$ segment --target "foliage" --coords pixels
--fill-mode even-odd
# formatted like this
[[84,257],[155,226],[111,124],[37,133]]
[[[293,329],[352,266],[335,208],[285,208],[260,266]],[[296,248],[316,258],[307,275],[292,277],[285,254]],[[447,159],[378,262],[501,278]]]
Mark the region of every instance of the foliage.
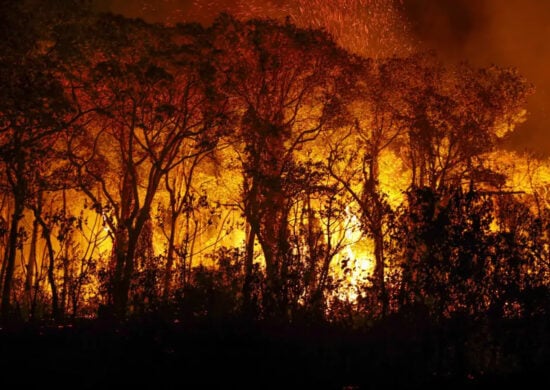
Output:
[[[37,2],[25,1],[18,5],[3,4],[2,28],[10,38],[0,43],[0,285],[2,289],[2,320],[48,318],[58,321],[96,315],[120,320],[160,313],[179,320],[235,317],[286,323],[329,321],[348,327],[375,328],[397,320],[450,324],[461,319],[486,326],[468,341],[480,348],[476,337],[495,333],[494,323],[548,316],[550,215],[532,172],[526,195],[505,187],[510,178],[494,167],[499,141],[524,119],[523,106],[532,89],[515,70],[496,67],[478,69],[468,64],[446,65],[425,54],[386,58],[364,58],[344,51],[327,32],[268,19],[239,20],[222,13],[208,29],[195,24],[168,26],[91,12],[79,2],[62,1],[41,16],[32,12]],[[359,264],[371,264],[359,273]]]

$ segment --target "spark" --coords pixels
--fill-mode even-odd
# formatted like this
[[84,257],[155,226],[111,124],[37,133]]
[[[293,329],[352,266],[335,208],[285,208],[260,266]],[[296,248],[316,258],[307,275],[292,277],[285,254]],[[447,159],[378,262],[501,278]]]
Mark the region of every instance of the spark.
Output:
[[266,1],[254,0],[249,1],[237,0],[229,5],[227,1],[221,0],[213,0],[208,2],[194,1],[192,8],[185,12],[173,12],[165,18],[171,23],[177,18],[182,18],[186,21],[210,21],[221,12],[227,12],[239,19],[244,20],[259,18],[271,18],[283,21],[287,18],[297,26],[305,28],[323,29],[333,36],[336,42],[343,47],[357,54],[375,58],[410,54],[413,50],[409,23],[403,15],[401,2],[397,0],[336,0],[328,2],[323,0],[286,0],[280,1],[270,0]]

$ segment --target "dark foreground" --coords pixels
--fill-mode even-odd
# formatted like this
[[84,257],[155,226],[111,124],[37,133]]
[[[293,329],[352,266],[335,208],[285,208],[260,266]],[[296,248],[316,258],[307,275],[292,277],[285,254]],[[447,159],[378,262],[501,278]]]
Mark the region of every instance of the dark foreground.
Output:
[[156,318],[118,324],[98,320],[78,322],[67,326],[25,325],[3,327],[0,333],[0,375],[4,384],[11,383],[20,388],[43,385],[48,388],[95,389],[119,388],[182,389],[390,389],[473,388],[488,389],[497,386],[544,386],[550,384],[550,331],[546,320],[498,323],[499,325],[451,323],[436,327],[414,322],[392,321],[361,331],[351,331],[328,325],[308,325],[278,326],[262,323],[245,323],[233,320],[167,321]]

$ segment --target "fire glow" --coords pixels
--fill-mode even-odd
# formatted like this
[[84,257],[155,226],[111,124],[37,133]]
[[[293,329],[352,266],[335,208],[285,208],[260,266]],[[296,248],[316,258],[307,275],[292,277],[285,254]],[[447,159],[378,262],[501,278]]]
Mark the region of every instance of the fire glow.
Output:
[[[546,244],[511,226],[518,221],[533,229],[548,210],[548,161],[499,149],[504,139],[526,120],[525,104],[533,89],[515,69],[493,66],[480,69],[468,64],[444,65],[432,54],[412,53],[405,29],[397,30],[400,15],[384,1],[341,1],[335,10],[324,2],[295,2],[288,20],[236,18],[223,13],[208,27],[191,24],[155,25],[111,15],[76,14],[39,34],[38,42],[26,54],[31,72],[5,76],[9,99],[1,108],[2,185],[1,226],[3,314],[7,315],[17,308],[22,316],[94,316],[101,306],[122,317],[184,302],[199,289],[217,291],[229,301],[226,311],[252,309],[259,316],[296,317],[308,309],[329,317],[338,304],[350,304],[376,318],[418,301],[446,314],[459,310],[482,310],[469,302],[469,285],[475,277],[482,286],[499,270],[510,235],[541,250],[532,252],[533,262],[502,272],[517,276],[522,287],[547,283]],[[450,280],[456,275],[462,275],[444,298],[431,296],[430,286]],[[500,300],[498,288],[493,295],[479,288],[487,307]],[[28,77],[34,82],[24,99],[17,100]],[[364,16],[362,26],[349,21],[360,9]],[[486,239],[487,252],[471,243]],[[517,221],[502,211],[513,206]]]

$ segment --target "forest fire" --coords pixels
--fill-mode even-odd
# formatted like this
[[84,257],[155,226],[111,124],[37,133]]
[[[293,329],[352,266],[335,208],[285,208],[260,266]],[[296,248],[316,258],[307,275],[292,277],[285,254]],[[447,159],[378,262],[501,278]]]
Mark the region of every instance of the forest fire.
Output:
[[[171,19],[159,24],[98,11],[75,0],[60,1],[50,8],[30,0],[3,6],[2,24],[11,37],[0,42],[0,256],[1,324],[52,322],[62,327],[85,318],[115,324],[158,316],[173,325],[205,321],[320,326],[368,330],[389,340],[394,325],[405,336],[411,323],[429,336],[434,352],[425,372],[449,372],[438,356],[466,359],[463,347],[446,335],[460,327],[464,340],[483,351],[460,376],[500,369],[504,346],[478,343],[483,337],[496,337],[498,324],[547,317],[550,287],[550,166],[546,157],[503,148],[517,128],[528,121],[526,106],[535,89],[516,68],[495,65],[479,66],[464,62],[450,63],[416,47],[400,1],[383,0],[297,1],[236,3],[233,14],[217,12],[207,24],[192,23],[194,11],[206,17],[206,8],[222,5],[181,2]],[[263,18],[266,7],[273,11],[272,18]]]
[[[178,289],[192,284],[195,266],[220,267],[219,261],[227,261],[248,280],[263,277],[266,291],[243,290],[245,295],[259,294],[267,306],[289,305],[296,296],[307,306],[327,293],[332,280],[346,284],[349,292],[335,295],[356,301],[357,291],[369,286],[383,295],[384,312],[391,309],[386,283],[388,271],[410,255],[393,248],[403,207],[413,208],[410,196],[416,191],[431,191],[434,197],[460,196],[455,191],[525,191],[536,196],[538,208],[544,200],[534,170],[518,184],[518,173],[503,172],[495,145],[524,119],[523,103],[529,94],[529,87],[514,70],[442,65],[434,57],[418,55],[373,59],[354,56],[337,47],[325,33],[267,20],[240,21],[223,15],[207,30],[183,26],[157,28],[129,20],[92,16],[80,22],[75,19],[58,23],[94,36],[76,43],[46,27],[42,40],[58,40],[57,51],[30,53],[38,58],[56,57],[58,66],[36,70],[35,78],[48,73],[49,80],[34,80],[44,84],[34,101],[27,97],[29,112],[17,112],[17,102],[3,110],[6,195],[3,210],[5,255],[2,264],[4,308],[9,311],[14,301],[32,312],[30,297],[51,300],[53,314],[66,315],[71,298],[74,316],[99,304],[111,304],[120,315],[134,305],[129,298],[167,303]],[[374,14],[363,21],[375,29],[373,18],[390,30],[395,16],[381,5],[385,2],[352,1],[333,11],[319,4],[309,10],[301,3],[292,11],[295,18],[309,19],[313,28],[329,15],[335,24],[360,8]],[[82,288],[95,292],[90,302],[80,300]],[[26,280],[22,292],[13,290],[14,280]],[[146,289],[139,280],[151,278]],[[373,16],[386,12],[386,19]],[[115,38],[107,30],[121,33]],[[312,19],[307,12],[319,13]]]
[[345,236],[347,243],[343,252],[343,257],[342,261],[350,264],[346,267],[348,272],[344,272],[345,277],[342,290],[340,294],[339,298],[350,302],[356,302],[362,288],[367,285],[368,280],[372,275],[374,270],[373,251],[372,245],[368,244],[362,234],[360,220],[346,207],[345,213],[346,217],[345,225],[346,227]]

